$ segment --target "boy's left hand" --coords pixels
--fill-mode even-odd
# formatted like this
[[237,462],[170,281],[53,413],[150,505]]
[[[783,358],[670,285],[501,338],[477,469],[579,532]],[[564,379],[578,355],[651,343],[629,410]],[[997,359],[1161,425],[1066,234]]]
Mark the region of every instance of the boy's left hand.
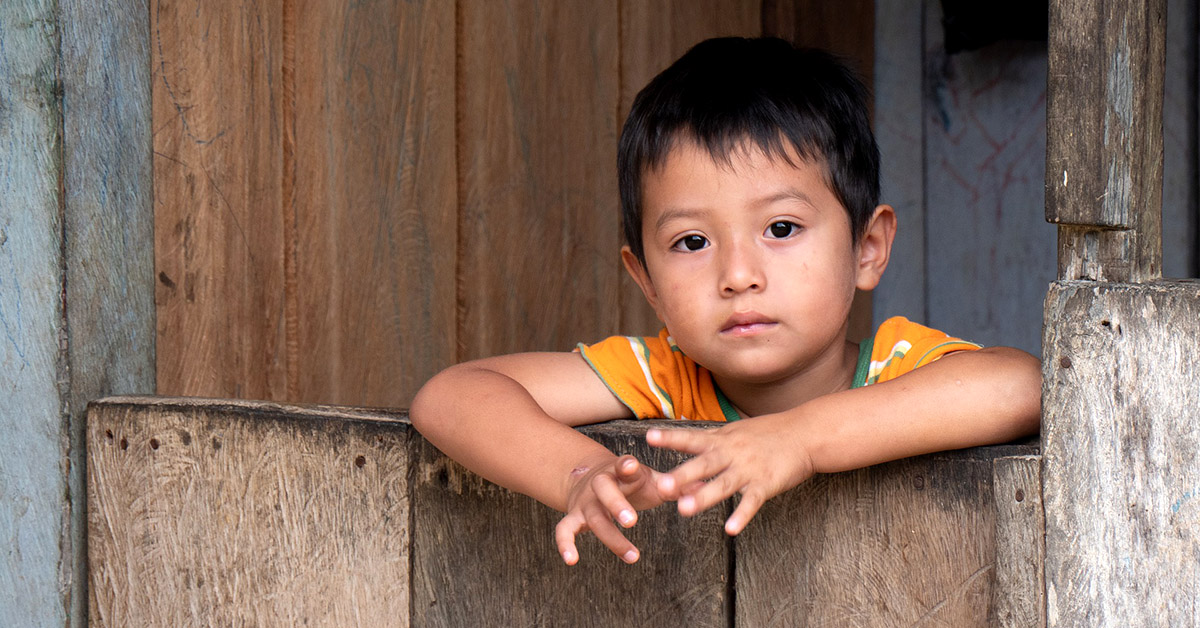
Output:
[[664,499],[676,500],[679,514],[690,517],[738,493],[742,497],[725,525],[726,534],[733,535],[740,533],[767,500],[809,479],[814,474],[813,463],[801,437],[778,422],[788,423],[793,418],[777,415],[767,415],[710,430],[679,429],[675,430],[650,429],[645,436],[651,446],[671,449],[696,456],[657,479],[658,490]]

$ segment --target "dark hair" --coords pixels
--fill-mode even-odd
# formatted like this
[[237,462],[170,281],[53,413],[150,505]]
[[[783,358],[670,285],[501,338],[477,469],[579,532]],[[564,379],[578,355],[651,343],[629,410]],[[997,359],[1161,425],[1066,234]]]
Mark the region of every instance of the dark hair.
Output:
[[825,165],[826,181],[848,212],[855,241],[862,236],[879,199],[879,151],[869,124],[866,89],[854,73],[830,54],[817,50],[796,48],[782,39],[715,38],[699,43],[651,81],[636,97],[619,141],[618,168],[624,235],[633,253],[645,264],[642,230],[642,174],[662,164],[677,141],[688,138],[707,150],[715,161],[728,164],[732,152],[752,143],[773,159],[782,158],[792,164],[784,140],[802,160]]

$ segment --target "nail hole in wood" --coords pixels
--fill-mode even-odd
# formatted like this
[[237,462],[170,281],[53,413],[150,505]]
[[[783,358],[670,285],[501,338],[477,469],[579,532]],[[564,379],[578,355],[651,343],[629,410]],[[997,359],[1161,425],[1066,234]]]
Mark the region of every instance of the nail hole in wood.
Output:
[[152,438],[149,442],[150,446],[152,450],[157,450],[159,447],[159,441],[156,439]]
[[354,463],[356,467],[361,468],[365,465],[365,456],[360,455],[355,458]]
[[913,485],[916,490],[923,490],[925,486],[925,481],[923,476],[918,475],[913,478]]
[[128,444],[127,439],[123,438],[122,438],[119,443],[121,449],[123,450],[127,450],[128,446]]
[[1071,368],[1072,362],[1069,357],[1064,356],[1060,360],[1060,366],[1065,369]]
[[1025,497],[1025,493],[1024,493],[1023,489],[1019,488],[1015,490],[1015,500],[1018,502],[1023,502]]

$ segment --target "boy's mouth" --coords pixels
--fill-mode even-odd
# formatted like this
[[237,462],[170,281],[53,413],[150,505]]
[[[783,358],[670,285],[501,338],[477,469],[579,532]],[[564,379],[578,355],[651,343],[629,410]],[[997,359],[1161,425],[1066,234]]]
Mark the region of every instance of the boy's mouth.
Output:
[[776,322],[756,312],[739,312],[731,316],[722,324],[721,333],[736,336],[743,336],[752,335],[766,330],[776,325]]

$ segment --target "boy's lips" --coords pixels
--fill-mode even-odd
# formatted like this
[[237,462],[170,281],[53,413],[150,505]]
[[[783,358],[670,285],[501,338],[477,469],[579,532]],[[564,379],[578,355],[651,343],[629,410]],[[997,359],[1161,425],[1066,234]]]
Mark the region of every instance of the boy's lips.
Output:
[[737,336],[751,335],[765,330],[774,326],[776,322],[761,314],[752,311],[735,313],[722,324],[721,333]]

